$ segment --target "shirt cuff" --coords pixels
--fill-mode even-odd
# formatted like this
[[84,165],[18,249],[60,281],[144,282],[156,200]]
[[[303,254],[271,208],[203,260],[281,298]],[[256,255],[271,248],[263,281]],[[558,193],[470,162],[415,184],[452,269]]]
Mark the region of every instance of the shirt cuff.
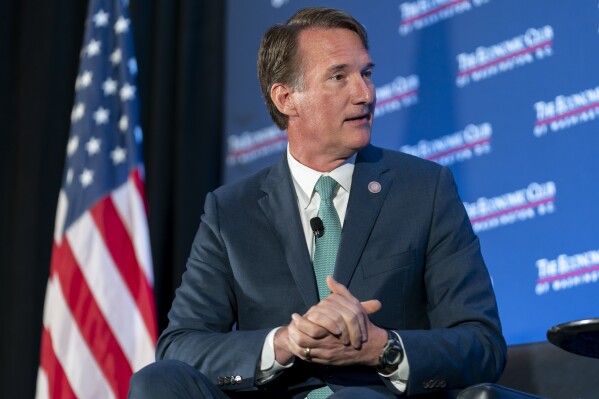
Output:
[[276,361],[275,357],[274,342],[274,337],[276,333],[281,326],[270,331],[265,340],[263,347],[260,361],[258,367],[256,378],[257,385],[265,384],[273,379],[284,370],[291,367],[294,363],[294,358],[286,365],[282,365]]

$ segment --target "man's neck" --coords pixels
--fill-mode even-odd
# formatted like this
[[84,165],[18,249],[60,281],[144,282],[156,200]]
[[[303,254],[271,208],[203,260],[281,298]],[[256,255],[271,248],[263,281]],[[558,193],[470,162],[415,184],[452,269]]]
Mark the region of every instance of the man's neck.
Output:
[[356,152],[347,154],[347,156],[326,156],[328,155],[311,156],[296,149],[294,149],[290,144],[289,151],[292,157],[305,166],[311,169],[324,173],[330,172],[342,165],[354,156]]

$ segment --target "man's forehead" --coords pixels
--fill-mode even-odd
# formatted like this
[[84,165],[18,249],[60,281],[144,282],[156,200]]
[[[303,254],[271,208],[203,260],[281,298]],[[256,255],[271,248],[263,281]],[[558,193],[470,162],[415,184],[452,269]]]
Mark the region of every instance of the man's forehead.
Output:
[[321,42],[334,42],[342,37],[347,38],[355,38],[357,44],[364,49],[364,45],[359,35],[355,32],[349,29],[341,28],[333,28],[311,27],[301,31],[299,35],[299,41],[300,45],[309,46]]
[[[336,70],[347,69],[350,65],[349,61],[353,64],[355,63],[356,49],[360,55],[360,63],[373,65],[369,52],[364,46],[360,37],[357,33],[348,29],[338,28],[308,28],[300,33],[299,40],[299,46],[301,55],[305,57],[309,56],[312,60],[316,59],[329,64],[326,69]],[[349,55],[351,59],[347,59]]]

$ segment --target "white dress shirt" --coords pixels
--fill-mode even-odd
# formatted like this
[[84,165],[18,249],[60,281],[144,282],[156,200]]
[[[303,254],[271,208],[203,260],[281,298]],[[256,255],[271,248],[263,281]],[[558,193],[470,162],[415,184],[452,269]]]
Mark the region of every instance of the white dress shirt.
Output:
[[[310,223],[311,219],[317,216],[321,196],[313,189],[321,175],[328,175],[337,181],[339,185],[333,197],[333,203],[343,227],[351,186],[355,159],[355,155],[333,171],[326,173],[316,171],[300,163],[291,154],[288,145],[287,150],[287,158],[297,198],[300,215],[307,247],[309,251],[311,260],[313,260],[315,239]],[[279,328],[275,328],[270,332],[265,341],[263,348],[259,371],[257,377],[258,384],[263,384],[269,381],[282,371],[293,365],[293,359],[288,365],[282,365],[275,361],[274,344],[274,335]],[[404,358],[397,371],[386,377],[400,393],[404,392],[409,374],[409,365],[404,349]],[[398,335],[402,347],[401,339]]]

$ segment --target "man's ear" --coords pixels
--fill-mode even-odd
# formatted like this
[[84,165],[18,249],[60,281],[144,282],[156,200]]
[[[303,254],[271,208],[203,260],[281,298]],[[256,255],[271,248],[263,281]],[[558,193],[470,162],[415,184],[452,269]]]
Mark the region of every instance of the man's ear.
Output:
[[276,83],[271,87],[270,94],[271,98],[273,102],[279,111],[283,114],[289,116],[296,116],[297,112],[295,106],[293,92],[287,85],[280,83]]

